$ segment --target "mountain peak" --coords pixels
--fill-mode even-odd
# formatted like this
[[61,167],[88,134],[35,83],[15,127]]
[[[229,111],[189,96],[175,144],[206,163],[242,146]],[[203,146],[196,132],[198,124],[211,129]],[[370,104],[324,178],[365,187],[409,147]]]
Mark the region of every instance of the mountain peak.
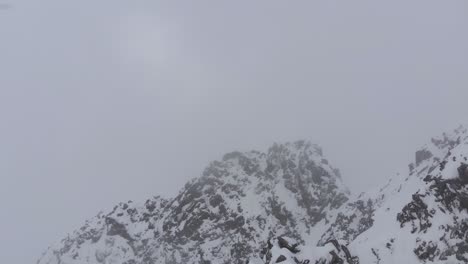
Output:
[[175,198],[166,200],[157,198],[148,200],[144,205],[135,205],[121,204],[108,214],[97,218],[83,229],[78,230],[66,242],[48,251],[38,264],[79,263],[114,263],[119,264],[142,263],[160,264],[175,263],[244,263],[251,257],[259,254],[254,250],[275,234],[285,235],[301,241],[307,236],[317,233],[317,227],[331,221],[337,209],[348,200],[349,192],[342,182],[337,170],[326,160],[320,147],[307,141],[303,140],[289,143],[274,144],[264,153],[259,151],[241,152],[231,152],[224,155],[221,160],[211,162],[200,177],[188,182]]
[[463,126],[435,138],[418,150],[407,174],[398,175],[376,189],[351,199],[338,172],[325,157],[320,147],[308,141],[301,141],[273,144],[267,151],[231,152],[209,165],[200,177],[188,182],[176,197],[167,200],[159,197],[150,198],[144,204],[122,203],[106,214],[102,213],[89,221],[80,229],[47,251],[37,264],[137,264],[170,264],[251,263],[349,263],[406,263],[468,263],[468,257],[468,172],[468,131]]
[[275,152],[289,152],[293,153],[297,152],[301,152],[310,154],[314,154],[322,156],[323,154],[322,149],[319,145],[315,144],[310,141],[306,140],[297,140],[297,141],[281,143],[275,143],[269,148],[268,153]]

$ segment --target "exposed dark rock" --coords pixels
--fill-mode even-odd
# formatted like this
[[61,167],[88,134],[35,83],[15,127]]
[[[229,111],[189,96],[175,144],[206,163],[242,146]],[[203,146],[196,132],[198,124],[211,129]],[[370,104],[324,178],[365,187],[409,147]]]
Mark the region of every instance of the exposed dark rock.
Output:
[[326,243],[324,244],[332,244],[335,248],[335,250],[329,253],[332,255],[332,260],[328,263],[323,261],[318,263],[329,264],[345,264],[343,263],[350,264],[359,264],[359,260],[357,256],[352,256],[349,250],[345,245],[341,245],[338,241],[333,239]]
[[418,246],[414,251],[414,252],[419,259],[426,261],[434,261],[435,257],[440,254],[436,244],[432,242],[427,242],[425,241],[418,245]]
[[381,260],[380,255],[379,255],[377,250],[373,248],[371,250],[372,254],[376,257],[376,263],[379,264]]
[[210,198],[210,204],[212,207],[216,207],[220,205],[223,201],[223,199],[221,195],[218,194],[214,195],[214,196]]
[[[339,239],[347,241],[351,241],[353,240],[362,233],[372,227],[374,221],[372,217],[375,210],[373,201],[369,199],[366,201],[360,200],[347,204],[345,212],[340,212],[337,216],[334,222],[330,226],[328,230],[323,234],[319,242],[319,245],[322,245],[329,241],[333,239]],[[357,218],[358,225],[351,229],[352,223],[356,222]]]
[[[300,252],[298,248],[300,244],[293,244],[286,239],[281,237],[271,240],[267,242],[268,247],[262,250],[262,256],[266,260],[265,264],[269,264],[278,263],[286,261],[290,261],[287,263],[306,264],[312,263],[317,264],[359,264],[359,260],[356,256],[352,256],[349,250],[345,245],[341,245],[337,240],[331,240],[325,244],[333,244],[334,249],[329,252],[330,256],[328,257],[318,256],[317,259],[311,261],[310,259],[300,259],[296,254]],[[276,261],[274,262],[272,252],[275,248],[279,250],[282,249],[287,249],[291,254],[281,255],[277,257]]]
[[447,161],[443,160],[445,161],[443,161],[439,164],[439,168],[441,172],[442,171],[444,170],[447,163]]
[[434,155],[429,151],[424,149],[416,152],[415,155],[416,166],[418,166],[424,161],[429,159]]
[[425,195],[417,194],[413,194],[412,199],[414,199],[401,210],[403,211],[397,214],[397,219],[400,223],[401,227],[405,226],[406,223],[411,222],[412,226],[411,232],[415,233],[416,231],[423,232],[427,231],[428,228],[432,226],[430,219],[433,215],[429,210],[427,206],[421,198]]
[[[451,216],[452,222],[436,227],[444,231],[444,235],[437,240],[425,241],[418,240],[414,252],[418,258],[425,262],[441,260],[446,261],[449,257],[453,256],[462,263],[468,263],[468,220],[463,218],[457,217],[460,211],[468,210],[468,188],[465,183],[464,178],[466,170],[466,166],[462,164],[458,169],[459,177],[451,179],[442,179],[441,177],[425,176],[424,181],[428,184],[430,184],[428,192],[424,195],[417,194],[413,195],[413,201],[404,208],[402,213],[398,215],[402,226],[407,222],[411,222],[413,226],[413,232],[417,230],[421,231],[431,225],[431,219],[436,209],[429,209],[423,201],[422,197],[432,198],[437,204],[437,208],[442,213]],[[437,245],[438,240],[442,242],[444,246],[442,248]],[[416,223],[421,223],[418,229]]]
[[330,253],[332,256],[332,261],[331,259],[330,264],[343,264],[344,262],[344,260],[338,256],[338,254],[334,251],[330,252]]
[[111,236],[115,236],[117,235],[122,237],[129,241],[131,241],[133,240],[128,233],[126,228],[125,225],[119,223],[114,219],[110,218],[106,218],[106,223],[108,227],[107,231],[107,235]]
[[277,258],[276,263],[278,263],[282,262],[286,260],[286,257],[283,255],[282,255]]
[[467,184],[468,182],[468,164],[464,163],[460,163],[462,164],[458,167],[458,171],[459,179],[460,179],[462,183]]
[[294,253],[298,253],[301,251],[298,249],[299,243],[297,243],[292,245],[291,246],[287,240],[281,237],[279,237],[278,240],[278,244],[280,248],[285,248],[289,250],[290,252]]

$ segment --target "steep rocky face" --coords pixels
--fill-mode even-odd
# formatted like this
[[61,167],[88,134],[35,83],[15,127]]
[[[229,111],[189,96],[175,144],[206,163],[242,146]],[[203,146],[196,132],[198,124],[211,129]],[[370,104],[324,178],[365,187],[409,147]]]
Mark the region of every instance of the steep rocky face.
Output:
[[130,201],[126,203],[121,203],[114,207],[112,211],[106,214],[101,212],[96,216],[85,223],[80,229],[75,231],[56,245],[48,249],[37,263],[125,263],[127,264],[134,263],[135,257],[139,255],[145,256],[145,243],[154,237],[153,231],[157,223],[162,217],[163,209],[167,204],[167,200],[157,197],[153,197],[141,205],[137,205]]
[[309,248],[322,247],[333,241],[337,240],[348,248],[352,255],[357,257],[361,263],[468,263],[468,164],[468,134],[466,128],[460,127],[451,133],[445,134],[438,138],[432,139],[431,143],[416,152],[415,162],[409,165],[410,171],[406,174],[398,175],[376,190],[365,193],[353,198],[341,208],[334,221],[327,227],[318,244],[307,245]]
[[330,224],[328,228],[322,236],[318,244],[319,245],[324,245],[330,240],[339,238],[339,239],[347,241],[353,241],[354,239],[372,226],[374,221],[373,216],[377,204],[379,200],[372,199],[366,198],[368,199],[358,199],[348,203],[338,214],[334,222]]
[[265,153],[254,151],[246,153],[234,152],[225,155],[222,160],[213,162],[204,172],[202,176],[187,183],[176,198],[166,200],[158,197],[149,200],[143,205],[128,203],[119,204],[113,211],[107,214],[101,213],[54,247],[50,248],[39,261],[38,264],[85,263],[126,264],[141,263],[246,263],[250,257],[259,256],[261,249],[270,238],[280,235],[284,235],[301,242],[315,236],[325,224],[332,220],[338,208],[348,200],[349,193],[342,183],[339,173],[323,156],[321,148],[306,141],[299,141],[294,143],[276,144]]
[[468,158],[468,134],[466,128],[460,127],[453,132],[432,140],[432,142],[416,153],[416,164],[410,165],[409,175],[395,179],[385,188],[380,193],[382,199],[378,207],[374,207],[373,219],[374,223],[369,229],[350,242],[350,249],[355,251],[364,263],[393,263],[396,259],[412,263],[466,263],[468,259],[467,221],[468,217],[468,190],[465,179],[466,167],[465,163]]
[[[436,236],[429,239],[424,239],[423,236],[416,238],[416,247],[413,251],[419,259],[425,261],[447,261],[450,259],[459,261],[468,264],[468,186],[466,180],[466,164],[462,162],[458,169],[458,177],[446,179],[442,177],[440,172],[438,176],[427,175],[425,179],[428,187],[427,189],[413,195],[412,199],[397,216],[397,220],[401,223],[401,227],[411,227],[411,234],[426,234],[429,232]],[[444,218],[444,222],[439,221],[440,218]],[[440,232],[434,232],[434,227]]]

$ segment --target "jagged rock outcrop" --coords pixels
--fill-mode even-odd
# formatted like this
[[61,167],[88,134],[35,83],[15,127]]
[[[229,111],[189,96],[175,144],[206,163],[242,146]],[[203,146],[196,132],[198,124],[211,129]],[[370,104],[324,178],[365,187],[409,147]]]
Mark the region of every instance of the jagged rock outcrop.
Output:
[[[444,134],[440,137],[432,139],[431,143],[416,152],[414,163],[410,164],[408,173],[402,173],[391,179],[380,188],[369,191],[351,199],[341,207],[334,220],[326,226],[318,244],[310,243],[303,246],[311,258],[320,256],[320,252],[315,252],[314,248],[323,248],[331,241],[338,241],[347,246],[348,251],[362,263],[376,263],[380,264],[403,263],[448,263],[455,264],[468,263],[468,179],[467,175],[468,145],[468,133],[465,128],[461,127],[450,133]],[[332,259],[328,259],[325,263],[331,263]],[[336,258],[338,264],[343,261]]]
[[48,250],[40,260],[38,264],[73,264],[98,263],[113,264],[222,263],[246,263],[252,256],[258,256],[265,241],[276,235],[284,235],[302,242],[313,233],[317,233],[314,228],[332,220],[335,211],[348,200],[349,192],[342,182],[339,173],[325,158],[320,147],[305,141],[300,141],[292,143],[275,144],[265,153],[254,151],[245,153],[237,152],[226,154],[221,161],[215,161],[207,167],[202,176],[187,183],[177,196],[172,199],[152,198],[142,205],[131,203],[123,203],[116,206],[112,212],[106,214],[102,213],[92,219],[82,228]]
[[283,237],[279,237],[269,241],[266,248],[263,249],[261,259],[251,261],[253,262],[269,264],[281,263],[286,264],[359,264],[359,259],[350,252],[346,245],[343,244],[336,240],[331,240],[319,247],[304,246],[299,243],[295,242],[291,239]]
[[468,187],[466,181],[466,162],[468,155],[468,134],[465,128],[461,127],[450,133],[445,134],[438,138],[432,139],[431,143],[423,147],[416,155],[415,163],[410,164],[410,170],[408,174],[402,174],[392,179],[383,187],[351,199],[343,208],[323,236],[321,242],[328,239],[342,239],[349,244],[350,251],[357,255],[362,263],[468,263]]

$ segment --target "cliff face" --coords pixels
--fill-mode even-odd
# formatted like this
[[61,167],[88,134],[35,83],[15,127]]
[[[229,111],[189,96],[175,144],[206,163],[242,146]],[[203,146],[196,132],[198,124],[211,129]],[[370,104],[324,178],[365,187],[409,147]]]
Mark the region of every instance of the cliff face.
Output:
[[176,198],[168,199],[153,197],[143,204],[123,203],[116,206],[112,212],[100,214],[89,221],[81,228],[48,250],[39,261],[38,264],[81,263],[129,264],[134,263],[246,263],[250,258],[260,256],[261,249],[270,238],[276,235],[284,235],[304,243],[310,237],[316,238],[326,224],[333,220],[338,208],[348,200],[349,192],[342,182],[338,170],[334,169],[324,157],[320,148],[308,142],[300,141],[292,143],[275,144],[265,153],[254,151],[246,153],[234,152],[225,155],[221,161],[216,161],[209,165],[200,178],[189,181]]

